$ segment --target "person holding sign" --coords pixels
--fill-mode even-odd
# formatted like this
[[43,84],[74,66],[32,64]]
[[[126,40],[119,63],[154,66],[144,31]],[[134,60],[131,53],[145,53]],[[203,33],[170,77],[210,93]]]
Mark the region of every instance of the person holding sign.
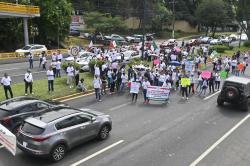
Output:
[[145,77],[142,83],[143,92],[144,98],[144,104],[148,104],[149,102],[149,100],[147,96],[147,87],[152,85],[149,83],[151,82],[149,82],[147,77]]
[[184,93],[186,97],[186,100],[188,100],[188,92],[187,87],[190,86],[190,79],[185,76],[186,77],[181,78],[181,87],[182,95],[182,99],[184,99]]
[[140,87],[140,83],[138,81],[134,80],[132,81],[134,82],[131,82],[130,92],[132,95],[132,102],[137,102],[138,95]]

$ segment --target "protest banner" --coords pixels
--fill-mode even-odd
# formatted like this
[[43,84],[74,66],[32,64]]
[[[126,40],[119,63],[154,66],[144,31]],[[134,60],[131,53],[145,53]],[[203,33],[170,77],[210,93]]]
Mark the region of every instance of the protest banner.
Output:
[[187,71],[191,72],[193,68],[193,61],[187,61],[185,64],[185,71]]
[[150,100],[165,101],[169,99],[169,97],[170,89],[165,87],[153,86],[148,86],[147,90],[147,94],[146,95],[148,98]]
[[12,133],[6,128],[2,125],[0,123],[0,143],[9,151],[15,156],[16,152],[16,136]]
[[225,71],[221,71],[220,73],[220,77],[224,79],[227,78],[227,72]]
[[138,94],[139,93],[140,83],[136,82],[131,82],[130,93],[134,93]]
[[181,78],[181,86],[185,87],[190,85],[191,83],[189,78]]

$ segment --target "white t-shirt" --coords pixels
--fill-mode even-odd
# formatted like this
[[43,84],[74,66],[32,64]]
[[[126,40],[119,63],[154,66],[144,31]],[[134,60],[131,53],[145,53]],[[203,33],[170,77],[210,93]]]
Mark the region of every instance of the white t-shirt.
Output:
[[56,69],[59,70],[61,69],[61,63],[62,62],[58,61],[56,63]]
[[93,82],[94,88],[101,88],[101,80],[97,78],[98,79],[94,78]]
[[53,70],[48,70],[47,73],[48,80],[54,80],[54,74]]
[[72,67],[68,66],[66,72],[67,70],[67,75],[70,76],[74,76],[74,68],[75,67],[71,66]]
[[26,82],[30,82],[28,83],[33,82],[33,78],[32,73],[28,73],[28,71],[25,75],[25,78]]
[[12,80],[11,79],[8,75],[7,78],[5,77],[4,76],[1,80],[1,84],[3,84],[5,86],[9,86],[10,85]]

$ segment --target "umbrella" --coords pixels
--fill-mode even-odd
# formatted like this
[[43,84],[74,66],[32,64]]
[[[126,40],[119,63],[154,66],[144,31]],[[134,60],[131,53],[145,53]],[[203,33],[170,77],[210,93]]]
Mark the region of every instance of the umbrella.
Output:
[[211,72],[209,71],[203,71],[201,74],[202,78],[207,78],[208,80],[211,76]]
[[170,65],[175,66],[181,66],[181,63],[178,61],[172,61],[168,64]]
[[180,51],[181,53],[181,49],[177,47],[176,46],[175,51],[179,53]]

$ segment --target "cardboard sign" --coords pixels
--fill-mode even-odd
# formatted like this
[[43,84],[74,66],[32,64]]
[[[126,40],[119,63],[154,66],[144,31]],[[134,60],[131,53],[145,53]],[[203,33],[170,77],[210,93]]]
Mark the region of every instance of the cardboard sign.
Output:
[[189,86],[191,83],[189,78],[181,78],[181,86],[184,87]]
[[220,73],[220,77],[225,79],[226,77],[227,79],[227,72],[225,71],[221,71]]
[[136,82],[131,82],[130,93],[134,93],[138,94],[139,93],[140,83]]
[[168,99],[169,97],[170,89],[168,88],[156,86],[148,86],[147,90],[147,94],[145,95],[149,98],[147,99],[153,100],[164,101]]
[[9,151],[15,156],[16,152],[16,136],[12,133],[6,128],[2,125],[0,123],[0,143]]
[[185,64],[185,71],[187,71],[191,72],[193,68],[193,61],[187,61]]

